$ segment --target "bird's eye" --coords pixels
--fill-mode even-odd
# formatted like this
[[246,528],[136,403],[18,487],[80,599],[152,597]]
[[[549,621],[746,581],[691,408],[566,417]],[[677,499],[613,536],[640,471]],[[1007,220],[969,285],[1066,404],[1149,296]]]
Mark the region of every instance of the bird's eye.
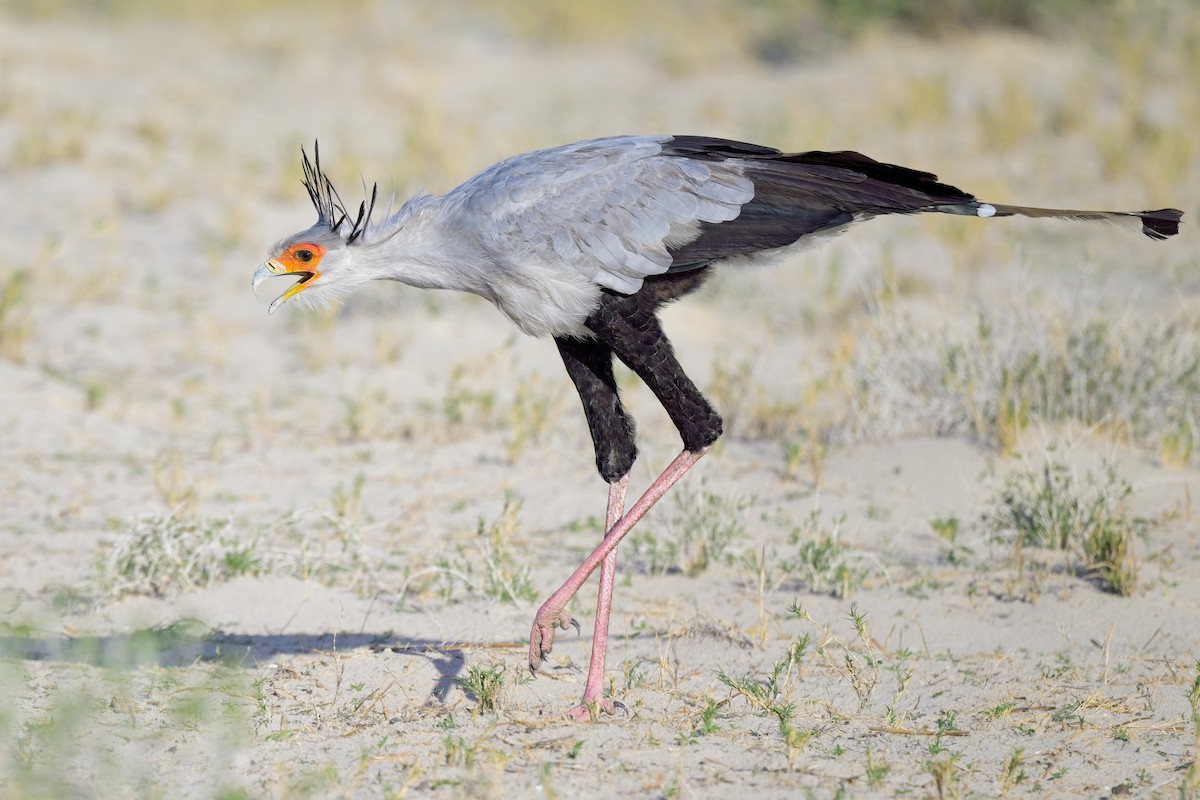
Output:
[[314,254],[312,250],[306,249],[300,249],[295,251],[294,255],[297,260],[303,263],[307,263],[313,260]]

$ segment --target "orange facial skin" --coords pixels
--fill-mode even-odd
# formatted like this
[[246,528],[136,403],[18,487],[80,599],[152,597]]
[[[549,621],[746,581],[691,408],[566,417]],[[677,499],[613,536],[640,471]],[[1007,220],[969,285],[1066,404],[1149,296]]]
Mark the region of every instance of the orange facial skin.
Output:
[[255,289],[262,281],[272,276],[292,274],[301,278],[289,288],[269,306],[268,313],[272,313],[282,304],[303,290],[321,277],[318,266],[327,250],[322,246],[311,242],[302,242],[290,246],[276,257],[268,261],[257,270],[253,279],[252,285]]
[[314,243],[298,243],[289,247],[278,257],[273,260],[287,272],[313,272],[315,277],[319,274],[316,268],[326,251],[321,245]]

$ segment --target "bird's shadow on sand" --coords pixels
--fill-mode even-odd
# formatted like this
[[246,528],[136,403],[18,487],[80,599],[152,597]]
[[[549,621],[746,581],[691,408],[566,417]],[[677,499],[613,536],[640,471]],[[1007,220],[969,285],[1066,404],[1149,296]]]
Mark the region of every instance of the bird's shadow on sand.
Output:
[[479,645],[397,636],[390,632],[372,633],[344,633],[232,634],[209,628],[201,623],[186,621],[119,634],[88,636],[74,636],[11,631],[0,635],[0,659],[83,664],[110,669],[129,669],[146,666],[183,667],[198,663],[217,663],[232,667],[253,667],[270,662],[278,655],[345,652],[363,649],[409,654],[428,659],[439,675],[430,695],[443,703],[463,670],[467,651]]

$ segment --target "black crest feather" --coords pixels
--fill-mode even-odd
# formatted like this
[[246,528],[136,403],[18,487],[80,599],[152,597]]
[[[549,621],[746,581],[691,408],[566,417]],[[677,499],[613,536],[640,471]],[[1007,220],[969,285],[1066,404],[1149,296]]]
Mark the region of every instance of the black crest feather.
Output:
[[[302,147],[303,184],[318,214],[318,223],[325,223],[336,233],[341,234],[342,225],[350,220],[350,216],[336,189],[320,167],[318,142],[314,140],[314,151],[312,161]],[[348,232],[343,234],[348,245],[352,245],[361,238],[369,225],[377,195],[377,184],[374,183],[368,200],[361,202]]]

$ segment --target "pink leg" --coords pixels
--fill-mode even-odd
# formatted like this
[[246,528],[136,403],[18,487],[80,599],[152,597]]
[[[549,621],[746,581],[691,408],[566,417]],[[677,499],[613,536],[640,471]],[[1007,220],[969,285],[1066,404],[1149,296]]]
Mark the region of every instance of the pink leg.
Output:
[[[634,505],[606,534],[602,542],[575,571],[568,579],[541,607],[535,616],[529,651],[530,670],[535,672],[553,648],[553,627],[566,628],[570,623],[569,615],[565,614],[566,605],[590,575],[616,549],[620,542],[646,513],[707,451],[708,447],[695,451],[683,451],[650,486]],[[592,667],[589,671],[589,685],[592,677]]]
[[[579,721],[588,721],[596,712],[611,713],[616,709],[612,700],[604,700],[604,684],[606,653],[613,592],[616,574],[616,548],[605,557],[600,566],[600,588],[596,614],[593,641],[587,681],[581,704],[569,710],[568,716]],[[610,484],[605,525],[606,536],[623,515],[629,475],[627,474],[619,480]]]

